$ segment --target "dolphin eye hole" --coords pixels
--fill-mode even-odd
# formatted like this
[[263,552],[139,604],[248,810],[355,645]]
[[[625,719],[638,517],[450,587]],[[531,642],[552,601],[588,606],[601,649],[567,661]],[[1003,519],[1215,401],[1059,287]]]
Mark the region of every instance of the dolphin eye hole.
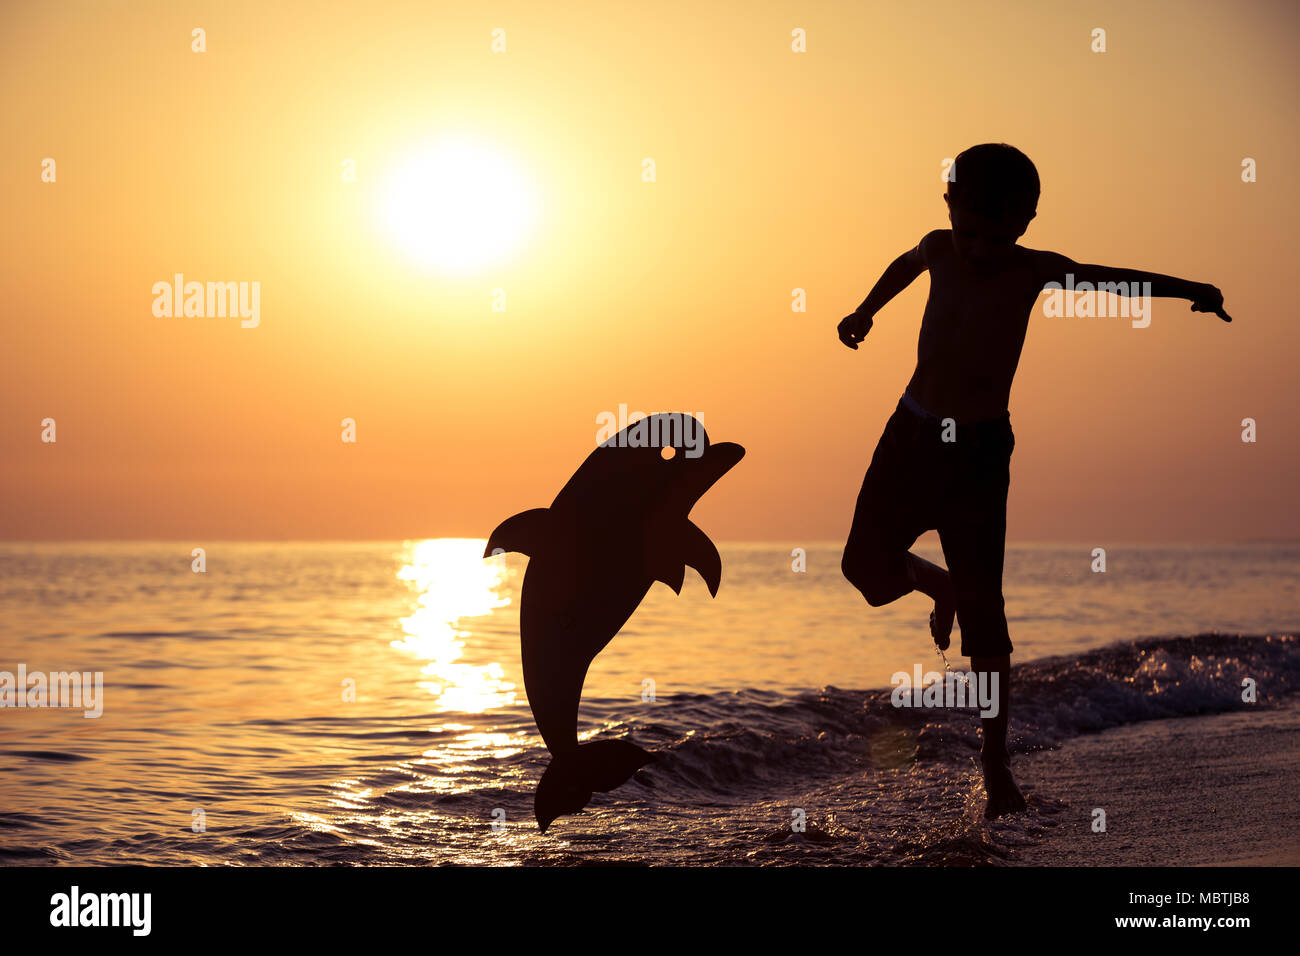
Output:
[[672,446],[663,446],[660,453],[662,459],[666,461],[674,458],[676,454],[676,448]]

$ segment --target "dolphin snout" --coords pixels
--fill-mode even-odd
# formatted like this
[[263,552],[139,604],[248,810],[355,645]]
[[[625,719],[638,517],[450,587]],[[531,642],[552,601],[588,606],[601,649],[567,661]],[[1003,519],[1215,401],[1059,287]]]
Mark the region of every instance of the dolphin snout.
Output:
[[714,463],[719,477],[724,474],[737,464],[745,455],[745,448],[737,443],[726,442],[709,445],[705,457],[706,462]]
[[729,442],[709,444],[702,456],[689,462],[688,478],[685,486],[689,491],[693,500],[697,500],[744,457],[745,450],[741,445]]

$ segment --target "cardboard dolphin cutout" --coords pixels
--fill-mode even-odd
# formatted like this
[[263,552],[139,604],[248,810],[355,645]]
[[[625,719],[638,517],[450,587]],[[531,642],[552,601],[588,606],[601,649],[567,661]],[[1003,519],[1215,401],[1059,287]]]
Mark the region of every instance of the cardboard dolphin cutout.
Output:
[[703,494],[745,455],[737,443],[710,443],[702,425],[690,415],[663,412],[632,423],[594,449],[548,508],[531,509],[507,519],[491,533],[484,557],[510,550],[530,556],[521,591],[520,629],[525,691],[539,730],[552,757],[535,795],[535,814],[542,833],[559,815],[580,812],[595,792],[615,789],[654,757],[629,741],[607,740],[578,745],[576,733],[580,696],[589,664],[620,630],[656,580],[680,593],[688,565],[698,571],[714,596],[721,577],[721,560],[715,545],[689,518],[689,511]]

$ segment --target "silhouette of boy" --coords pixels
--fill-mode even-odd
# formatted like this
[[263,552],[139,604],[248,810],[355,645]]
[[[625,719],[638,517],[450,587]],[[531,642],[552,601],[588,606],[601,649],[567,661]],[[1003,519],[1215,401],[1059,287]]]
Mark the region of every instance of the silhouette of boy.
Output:
[[[1007,144],[981,144],[957,155],[946,194],[951,230],[934,230],[890,265],[858,309],[838,323],[839,339],[854,350],[873,326],[873,316],[924,271],[930,272],[930,290],[920,330],[917,367],[880,439],[862,485],[842,561],[843,573],[873,607],[887,604],[917,589],[934,600],[930,631],[940,651],[948,648],[955,613],[961,632],[961,654],[971,657],[971,671],[997,680],[997,716],[982,718],[981,762],[987,795],[986,818],[1025,809],[1025,801],[1012,776],[1006,737],[1009,716],[1011,643],[1004,611],[1002,580],[1009,467],[1014,441],[1008,413],[1009,394],[1032,311],[1047,283],[1108,283],[1123,283],[1120,293],[1191,299],[1193,311],[1214,312],[1229,322],[1218,288],[1158,274],[1077,263],[1057,253],[1027,249],[1016,243],[1035,216],[1041,183],[1030,158]],[[922,532],[938,530],[947,571],[908,551]]]

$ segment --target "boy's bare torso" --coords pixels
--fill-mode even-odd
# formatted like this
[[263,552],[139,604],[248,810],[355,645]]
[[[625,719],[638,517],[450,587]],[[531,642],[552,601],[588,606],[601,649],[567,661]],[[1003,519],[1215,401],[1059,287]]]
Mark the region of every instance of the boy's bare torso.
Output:
[[1029,318],[1044,284],[1040,253],[1015,245],[1005,257],[980,269],[957,255],[949,229],[929,233],[916,249],[930,274],[930,290],[919,336],[917,365],[906,391],[932,414],[952,418],[959,424],[996,418],[1007,410],[1010,391],[1026,334]]

